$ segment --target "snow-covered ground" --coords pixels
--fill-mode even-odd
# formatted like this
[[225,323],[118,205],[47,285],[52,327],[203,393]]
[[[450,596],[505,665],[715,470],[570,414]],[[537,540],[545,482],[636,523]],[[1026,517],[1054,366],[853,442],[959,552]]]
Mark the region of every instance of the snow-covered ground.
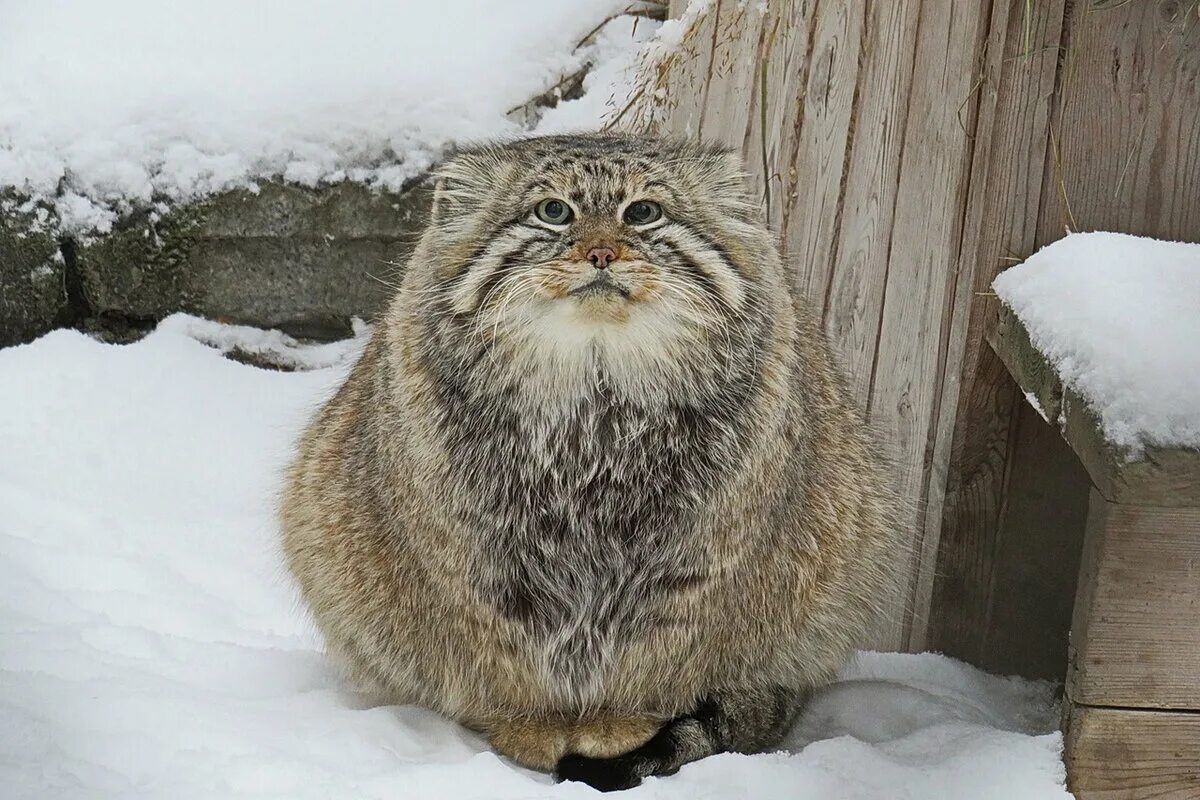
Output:
[[0,0],[0,195],[7,188],[53,207],[64,228],[73,232],[106,231],[122,210],[161,201],[184,201],[272,176],[308,185],[347,178],[395,188],[427,169],[447,144],[521,133],[521,127],[505,113],[548,89],[587,60],[598,62],[585,102],[560,110],[550,128],[594,127],[641,42],[653,35],[656,23],[624,17],[599,33],[593,46],[575,49],[580,40],[610,15],[644,4],[629,0],[392,0],[292,0],[286,3],[239,0],[56,0],[52,1]]
[[[373,706],[343,685],[301,611],[278,558],[272,505],[289,447],[307,418],[343,377],[361,342],[303,347],[284,337],[176,316],[140,342],[126,346],[104,345],[73,331],[56,331],[30,345],[0,350],[0,796],[6,800],[314,798],[445,800],[596,796],[590,789],[516,767],[491,753],[480,738],[422,709]],[[721,755],[687,766],[676,776],[648,781],[628,797],[853,800],[1047,800],[1067,798],[1050,686],[986,675],[944,657],[864,654],[815,700],[782,752],[757,756]],[[289,373],[260,369],[224,358],[218,350],[238,347],[307,369]]]
[[1078,391],[1099,414],[1107,438],[1136,454],[1146,445],[1200,448],[1200,243],[1167,242],[1119,233],[1076,233],[1051,244],[996,278],[993,285],[1001,300],[1013,309],[1030,333],[1032,343],[1047,357],[1067,386]]

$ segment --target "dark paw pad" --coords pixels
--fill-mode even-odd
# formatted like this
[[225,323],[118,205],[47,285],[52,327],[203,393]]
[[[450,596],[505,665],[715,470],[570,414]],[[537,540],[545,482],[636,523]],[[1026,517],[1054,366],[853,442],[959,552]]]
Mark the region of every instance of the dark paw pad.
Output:
[[627,789],[640,785],[643,775],[639,769],[641,759],[624,756],[613,758],[593,758],[576,754],[568,754],[558,761],[555,771],[556,780],[582,782],[600,791],[614,791]]

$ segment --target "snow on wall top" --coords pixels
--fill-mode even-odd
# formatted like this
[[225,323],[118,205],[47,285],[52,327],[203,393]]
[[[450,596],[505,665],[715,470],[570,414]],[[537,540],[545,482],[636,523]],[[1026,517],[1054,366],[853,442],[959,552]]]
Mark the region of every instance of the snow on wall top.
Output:
[[53,203],[67,229],[105,231],[123,208],[159,199],[184,200],[235,187],[251,187],[254,179],[276,175],[306,185],[349,178],[394,188],[425,170],[447,143],[520,133],[505,114],[580,64],[574,45],[601,20],[629,4],[624,0],[441,0],[431,3],[360,0],[297,0],[287,3],[253,3],[240,0],[111,0],[102,4],[76,0],[30,3],[0,0],[0,187]]
[[1075,233],[1042,249],[1022,264],[1003,272],[992,285],[1002,301],[1011,307],[1029,331],[1033,345],[1049,359],[1065,385],[1079,392],[1099,414],[1106,437],[1113,443],[1129,447],[1135,455],[1147,444],[1169,447],[1200,447],[1200,244],[1165,242],[1122,233]]

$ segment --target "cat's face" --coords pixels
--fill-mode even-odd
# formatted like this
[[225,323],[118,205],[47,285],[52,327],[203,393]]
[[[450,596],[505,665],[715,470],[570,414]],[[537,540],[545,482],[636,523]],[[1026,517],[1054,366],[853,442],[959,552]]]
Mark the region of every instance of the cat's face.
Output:
[[743,186],[739,160],[723,151],[635,138],[598,136],[537,139],[458,155],[441,170],[431,229],[439,261],[430,287],[469,334],[498,347],[534,346],[560,353],[596,345],[630,357],[668,358],[682,349],[704,346],[720,338],[725,347],[758,305],[769,238],[754,220]]

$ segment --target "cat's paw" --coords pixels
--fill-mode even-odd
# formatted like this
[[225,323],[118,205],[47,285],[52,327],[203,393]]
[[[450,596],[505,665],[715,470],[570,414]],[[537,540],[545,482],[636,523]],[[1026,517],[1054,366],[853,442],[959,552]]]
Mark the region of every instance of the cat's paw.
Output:
[[566,755],[558,761],[554,774],[557,780],[581,782],[603,792],[615,791],[633,788],[642,782],[644,765],[642,759],[631,755],[619,756],[612,758],[594,758],[572,753]]

